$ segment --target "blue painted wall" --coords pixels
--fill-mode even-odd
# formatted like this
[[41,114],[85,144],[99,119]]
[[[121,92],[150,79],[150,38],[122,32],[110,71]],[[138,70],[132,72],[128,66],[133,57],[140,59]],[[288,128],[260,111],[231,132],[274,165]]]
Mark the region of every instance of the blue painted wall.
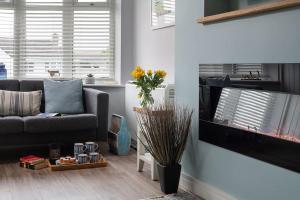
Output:
[[[203,63],[273,63],[289,62],[300,63],[300,8],[289,9],[224,22],[207,25],[196,24],[196,19],[203,15],[203,9],[204,5],[203,0],[177,0],[176,23],[175,73],[176,87],[176,96],[178,103],[186,104],[198,111],[198,64]],[[183,160],[183,167],[185,172],[200,180],[212,185],[237,198],[243,200],[300,200],[300,174],[289,171],[215,146],[202,142],[198,140],[198,116],[196,111],[192,128],[192,133]]]

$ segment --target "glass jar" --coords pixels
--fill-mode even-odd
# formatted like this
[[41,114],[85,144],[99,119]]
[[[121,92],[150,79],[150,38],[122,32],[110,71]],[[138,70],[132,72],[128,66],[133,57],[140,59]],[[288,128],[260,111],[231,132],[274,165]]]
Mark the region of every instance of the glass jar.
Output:
[[1,63],[0,64],[0,80],[8,79],[7,78],[7,70],[5,68],[5,64]]

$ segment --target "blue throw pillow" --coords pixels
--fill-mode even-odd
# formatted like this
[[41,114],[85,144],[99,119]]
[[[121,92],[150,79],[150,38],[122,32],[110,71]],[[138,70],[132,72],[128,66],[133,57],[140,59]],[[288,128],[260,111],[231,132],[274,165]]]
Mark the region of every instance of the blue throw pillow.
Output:
[[45,112],[50,113],[74,114],[82,113],[84,112],[82,94],[82,81],[80,80],[62,81],[44,80],[45,105]]

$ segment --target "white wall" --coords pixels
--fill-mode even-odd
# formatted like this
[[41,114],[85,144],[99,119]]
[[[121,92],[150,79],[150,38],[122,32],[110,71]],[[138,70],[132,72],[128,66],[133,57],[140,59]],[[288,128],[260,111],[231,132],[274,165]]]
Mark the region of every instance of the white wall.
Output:
[[[116,61],[118,68],[116,76],[123,86],[127,81],[131,79],[130,73],[134,68],[135,66],[139,65],[146,68],[157,69],[157,68],[166,70],[168,74],[166,80],[169,83],[174,83],[175,77],[174,53],[175,51],[175,27],[170,27],[152,31],[150,24],[150,11],[151,5],[149,0],[116,0],[116,27],[117,37],[116,35],[117,42],[116,51],[120,51]],[[110,99],[110,115],[116,113],[126,117],[125,108],[125,93],[124,88],[113,88],[105,87],[103,90],[111,94]]]
[[[124,85],[127,81],[131,79],[130,73],[136,65],[139,65],[148,68],[157,69],[157,68],[166,70],[168,74],[165,82],[174,83],[175,77],[174,53],[175,51],[175,27],[171,27],[157,30],[152,30],[150,24],[150,11],[151,5],[149,0],[117,0],[116,3],[117,14],[116,19],[119,24],[116,27],[117,32],[122,35],[117,35],[117,40],[119,39],[116,49],[121,54],[116,58],[120,68],[117,74],[121,84]],[[102,87],[98,89],[101,89],[111,94],[110,97],[109,119],[112,114],[119,114],[123,116],[128,115],[125,111],[125,92],[124,88],[116,88]],[[133,110],[130,108],[126,110]]]
[[[128,25],[122,25],[126,26],[126,30],[130,32],[131,36],[127,35],[127,40],[121,43],[124,44],[123,48],[122,53],[128,54],[132,53],[132,66],[122,70],[122,71],[126,71],[127,75],[126,74],[127,79],[134,67],[138,65],[144,68],[149,69],[162,69],[166,70],[168,74],[166,78],[166,83],[174,83],[175,79],[175,67],[174,63],[175,45],[175,27],[170,27],[162,29],[154,30],[151,29],[150,17],[151,1],[149,0],[126,0],[127,4],[125,7],[131,6],[129,4],[129,2],[132,6],[133,16],[133,21],[127,21]],[[129,130],[132,134],[133,139],[136,139],[136,122],[132,108],[132,104],[126,104],[125,110],[127,121],[127,123]],[[127,102],[132,102],[132,98],[138,98],[135,96],[126,95]],[[131,62],[127,57],[122,56],[123,59],[127,59],[127,64]],[[129,31],[132,27],[132,32]],[[128,11],[132,9],[127,8]]]
[[[116,28],[116,78],[123,86],[130,78],[130,71],[132,70],[133,62],[133,6],[134,0],[116,0],[115,6],[116,8],[116,17],[115,15],[116,24],[115,28]],[[93,88],[109,93],[109,128],[112,114],[117,114],[125,117],[125,87],[121,86],[120,87],[98,86],[94,86]]]
[[121,84],[125,84],[131,78],[130,73],[132,71],[133,65],[134,51],[133,53],[134,35],[134,26],[133,22],[134,18],[134,2],[137,0],[117,0],[122,2],[121,29],[122,30],[121,35]]
[[84,86],[86,87],[96,89],[105,92],[109,94],[109,106],[108,111],[109,109],[108,118],[108,128],[110,128],[111,122],[111,117],[113,114],[117,114],[123,116],[125,116],[125,91],[124,87],[120,86],[116,87],[106,86]]
[[150,0],[134,0],[134,6],[133,13],[134,11],[133,44],[133,65],[132,69],[137,65],[147,68],[151,68],[153,69],[158,68],[166,70],[168,75],[165,82],[174,83],[175,77],[174,67],[175,35],[175,28],[171,27],[157,30],[152,30],[150,24],[150,11],[151,5]]

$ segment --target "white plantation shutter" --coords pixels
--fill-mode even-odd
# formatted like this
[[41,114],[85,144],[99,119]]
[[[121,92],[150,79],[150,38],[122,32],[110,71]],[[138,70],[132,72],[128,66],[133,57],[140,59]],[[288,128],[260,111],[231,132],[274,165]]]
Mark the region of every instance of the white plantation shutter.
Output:
[[174,16],[175,10],[175,4],[176,0],[164,0],[163,2],[165,9],[166,10],[170,13],[166,14],[165,18],[165,22],[166,24],[173,23],[174,23],[175,19],[175,14]]
[[73,51],[73,60],[74,70],[73,72],[75,77],[80,77],[84,74],[92,73],[96,75],[97,77],[104,78],[108,77],[113,78],[114,70],[114,43],[113,30],[109,27],[112,27],[112,22],[110,19],[111,11],[106,9],[100,10],[99,9],[87,10],[80,7],[75,8],[74,14]]
[[[152,24],[153,26],[157,26],[159,25],[159,21],[163,22],[165,24],[173,24],[175,21],[175,13],[176,1],[174,0],[157,0],[152,2],[154,3],[152,4],[161,5],[157,7],[159,7],[159,11],[158,12],[162,12],[161,13],[157,13],[157,11],[154,10],[152,12]],[[159,19],[160,18],[162,19]]]
[[[13,73],[14,53],[14,24],[14,11],[11,7],[7,6],[9,7],[0,7],[0,63],[6,64],[4,65],[7,70],[8,77],[12,77]],[[0,2],[0,6],[2,5]]]
[[22,0],[14,2],[14,10],[18,13],[15,17],[14,23],[15,27],[14,34],[14,65],[13,76],[19,78],[44,78],[49,77],[47,70],[52,69],[59,70],[61,78],[84,78],[87,74],[92,73],[99,79],[114,80],[114,28],[113,6],[111,0],[92,0],[88,1],[76,0]]
[[[63,28],[63,7],[62,0],[43,1],[29,0],[24,0],[26,1],[17,3],[16,8],[21,14],[22,17],[20,23],[20,30],[15,32],[19,37],[19,59],[17,64],[16,62],[16,73],[18,78],[44,78],[48,77],[47,69],[57,69],[62,71],[64,67],[69,69],[71,63],[63,62],[64,53],[62,44]],[[65,76],[66,78],[70,78],[69,76]]]

